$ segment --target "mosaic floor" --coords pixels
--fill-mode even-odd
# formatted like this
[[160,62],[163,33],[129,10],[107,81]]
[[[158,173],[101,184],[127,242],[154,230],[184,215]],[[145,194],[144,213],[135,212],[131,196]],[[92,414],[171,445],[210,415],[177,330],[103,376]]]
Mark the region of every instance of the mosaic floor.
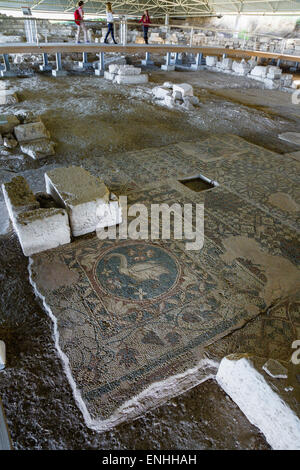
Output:
[[[65,363],[67,374],[88,424],[99,428],[103,420],[109,421],[124,404],[152,385],[195,367],[203,356],[203,348],[209,344],[211,349],[219,340],[261,314],[265,314],[282,300],[294,298],[300,290],[299,259],[299,215],[300,199],[299,188],[300,162],[287,156],[279,155],[251,144],[236,136],[214,136],[202,141],[179,143],[165,147],[98,159],[90,159],[85,164],[90,171],[100,174],[108,186],[120,194],[128,194],[128,203],[178,203],[205,202],[205,243],[201,251],[185,251],[185,240],[155,241],[101,241],[94,235],[79,239],[69,245],[33,256],[31,264],[31,279],[55,323],[57,345]],[[178,182],[179,178],[200,174],[218,182],[220,186],[197,194]],[[300,328],[299,313],[295,313],[294,324]]]

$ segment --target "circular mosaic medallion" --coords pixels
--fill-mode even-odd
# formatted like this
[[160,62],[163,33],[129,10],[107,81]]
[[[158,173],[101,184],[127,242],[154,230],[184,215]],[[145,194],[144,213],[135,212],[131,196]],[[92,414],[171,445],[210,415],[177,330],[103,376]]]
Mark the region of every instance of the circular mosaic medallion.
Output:
[[97,262],[95,272],[97,280],[103,290],[113,296],[134,301],[141,302],[153,300],[165,295],[171,291],[177,284],[180,273],[180,266],[176,258],[165,249],[160,246],[143,243],[131,243],[112,247],[102,254]]

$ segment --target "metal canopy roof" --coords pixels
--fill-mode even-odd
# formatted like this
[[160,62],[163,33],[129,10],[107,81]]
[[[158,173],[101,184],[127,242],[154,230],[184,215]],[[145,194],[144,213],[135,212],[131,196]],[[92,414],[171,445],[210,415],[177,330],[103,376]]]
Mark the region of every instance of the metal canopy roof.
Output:
[[[113,10],[117,13],[129,15],[140,15],[144,9],[148,9],[151,15],[157,17],[166,15],[186,17],[191,16],[209,16],[219,14],[230,14],[234,15],[239,14],[283,14],[300,15],[300,0],[193,0],[112,0]],[[77,4],[77,0],[0,0],[0,9],[11,10],[18,10],[23,6],[27,6],[31,7],[33,11],[59,13],[71,13]],[[101,15],[105,14],[105,6],[106,0],[85,0],[85,10],[86,14]]]

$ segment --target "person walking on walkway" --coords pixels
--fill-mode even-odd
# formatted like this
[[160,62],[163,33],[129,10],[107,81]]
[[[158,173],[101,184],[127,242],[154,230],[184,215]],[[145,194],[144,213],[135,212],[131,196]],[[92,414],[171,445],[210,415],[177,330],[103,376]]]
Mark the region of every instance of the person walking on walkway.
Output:
[[146,10],[145,9],[144,14],[139,22],[142,23],[143,27],[143,32],[145,43],[148,44],[148,32],[149,24],[151,23],[150,18],[148,12],[148,10]]
[[76,41],[76,43],[80,43],[80,32],[83,31],[84,37],[84,42],[88,43],[89,41],[88,40],[87,31],[84,20],[84,13],[83,8],[84,2],[79,0],[78,5],[78,6],[74,13],[75,22],[77,26]]
[[114,20],[112,8],[110,3],[109,1],[106,5],[106,9],[107,19],[108,30],[106,35],[105,38],[104,43],[108,44],[108,37],[110,33],[114,43],[115,44],[117,44],[114,37]]

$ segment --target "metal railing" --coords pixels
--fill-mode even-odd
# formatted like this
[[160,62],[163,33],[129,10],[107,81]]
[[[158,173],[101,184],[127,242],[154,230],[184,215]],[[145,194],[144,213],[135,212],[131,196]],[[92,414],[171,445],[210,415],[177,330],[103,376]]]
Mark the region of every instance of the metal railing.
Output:
[[[148,36],[149,44],[167,45],[198,46],[259,51],[295,55],[300,55],[300,41],[292,38],[288,39],[273,35],[250,33],[246,31],[242,31],[182,25],[167,25],[156,23],[149,24]],[[32,17],[28,18],[2,18],[0,20],[0,43],[12,42],[16,43],[28,41],[28,29],[31,31],[32,42],[37,43],[62,42],[75,42],[76,26],[73,20],[60,21],[56,19],[45,20]],[[144,44],[142,25],[138,22],[127,20],[124,16],[114,22],[115,37],[120,45]],[[87,20],[85,23],[88,30],[88,38],[90,42],[103,43],[107,29],[106,22],[102,20]]]

